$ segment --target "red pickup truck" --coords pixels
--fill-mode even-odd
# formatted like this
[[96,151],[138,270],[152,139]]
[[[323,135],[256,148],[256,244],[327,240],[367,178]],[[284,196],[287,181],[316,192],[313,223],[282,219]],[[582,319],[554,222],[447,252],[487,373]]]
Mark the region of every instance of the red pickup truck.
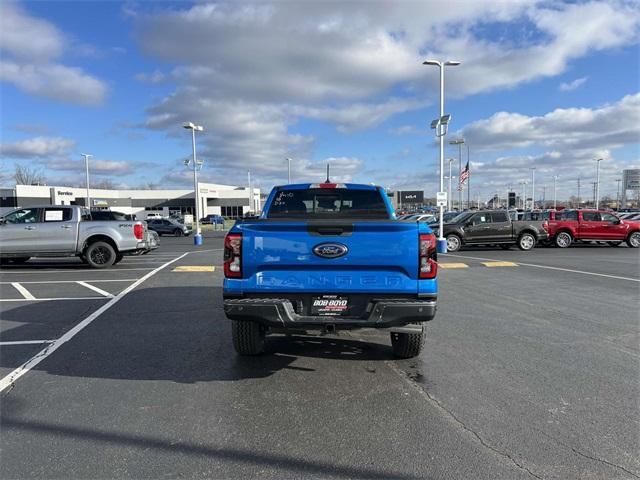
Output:
[[560,248],[567,248],[575,241],[605,241],[612,246],[618,246],[625,240],[629,247],[636,248],[640,247],[640,222],[622,220],[611,212],[595,210],[563,210],[559,219],[549,220],[547,229],[550,241]]

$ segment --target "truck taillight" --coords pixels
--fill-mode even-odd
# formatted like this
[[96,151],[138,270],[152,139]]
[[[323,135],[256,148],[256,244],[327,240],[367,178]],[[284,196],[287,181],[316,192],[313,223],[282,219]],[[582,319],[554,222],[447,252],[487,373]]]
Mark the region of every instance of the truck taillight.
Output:
[[136,239],[141,240],[144,238],[144,228],[142,224],[134,224],[134,235]]
[[436,236],[433,233],[429,234],[419,234],[419,279],[432,279],[436,277],[437,273],[436,250]]
[[230,233],[225,237],[224,246],[224,273],[227,278],[242,278],[242,235],[237,233]]

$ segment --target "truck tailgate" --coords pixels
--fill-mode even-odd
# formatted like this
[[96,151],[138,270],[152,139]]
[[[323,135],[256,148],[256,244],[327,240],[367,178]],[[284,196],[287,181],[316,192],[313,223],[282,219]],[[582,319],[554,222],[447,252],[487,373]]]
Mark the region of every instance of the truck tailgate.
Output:
[[[418,282],[418,256],[419,228],[426,228],[414,223],[382,221],[365,221],[346,224],[322,224],[300,221],[260,221],[237,225],[242,234],[243,270],[242,292],[285,292],[362,293],[409,294],[416,295],[419,291],[419,284],[429,283],[424,288],[435,291],[435,282]],[[314,248],[322,244],[336,244],[346,247],[347,252],[336,258],[326,258],[314,253]]]

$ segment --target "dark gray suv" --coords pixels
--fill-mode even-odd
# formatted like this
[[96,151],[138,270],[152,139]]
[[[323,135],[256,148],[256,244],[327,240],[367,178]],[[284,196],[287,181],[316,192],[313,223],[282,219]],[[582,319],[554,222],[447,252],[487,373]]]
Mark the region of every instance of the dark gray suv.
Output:
[[174,220],[170,219],[154,219],[147,221],[148,229],[154,231],[160,235],[167,234],[177,236],[188,236],[191,232],[191,228]]

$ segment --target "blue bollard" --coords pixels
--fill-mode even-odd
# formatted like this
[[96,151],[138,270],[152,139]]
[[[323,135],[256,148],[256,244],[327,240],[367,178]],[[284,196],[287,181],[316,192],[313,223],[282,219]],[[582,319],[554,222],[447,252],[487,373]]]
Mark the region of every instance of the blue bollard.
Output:
[[441,239],[443,240],[437,240],[437,252],[440,253],[447,253],[447,243],[446,239]]
[[194,245],[199,246],[203,244],[203,238],[201,234],[195,234],[194,237]]

